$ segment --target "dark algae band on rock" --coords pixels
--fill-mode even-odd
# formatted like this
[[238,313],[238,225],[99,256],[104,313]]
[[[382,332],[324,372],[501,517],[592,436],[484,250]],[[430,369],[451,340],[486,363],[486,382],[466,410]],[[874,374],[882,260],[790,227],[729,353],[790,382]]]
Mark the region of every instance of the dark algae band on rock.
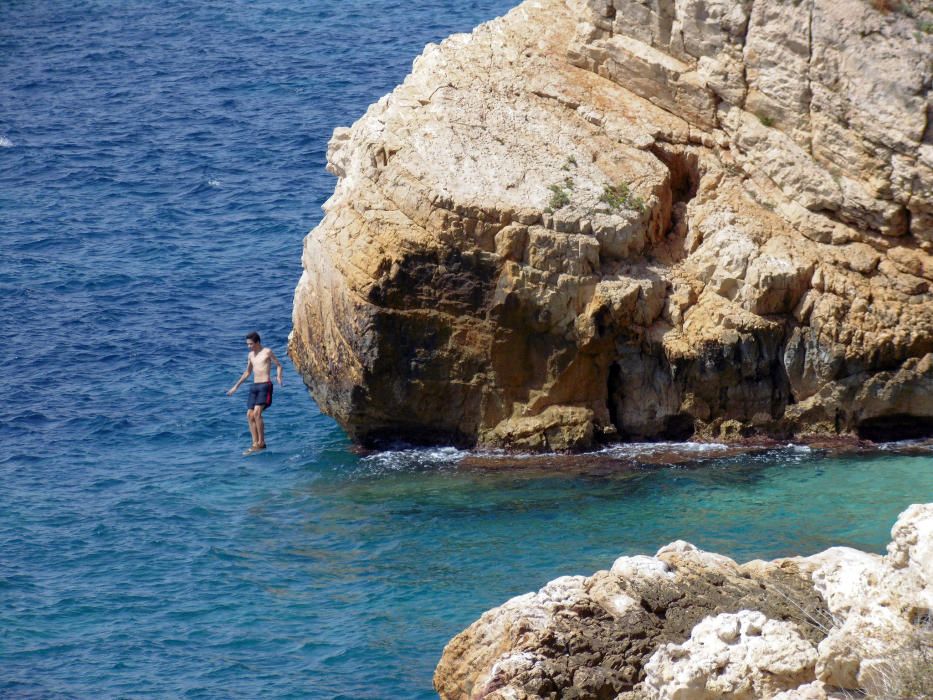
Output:
[[885,699],[927,697],[933,692],[933,596],[933,504],[912,505],[897,519],[885,557],[839,546],[812,556],[739,564],[724,556],[702,551],[681,540],[664,547],[654,556],[621,557],[607,572],[558,578],[537,592],[519,596],[488,612],[447,644],[435,673],[434,684],[442,700],[537,700],[548,698],[626,700],[715,700],[735,698],[771,698],[783,700],[823,700],[856,696]]
[[319,405],[361,443],[375,445],[392,440],[551,451],[581,449],[603,441],[623,440],[848,435],[875,441],[933,434],[933,143],[927,120],[933,38],[914,26],[933,17],[882,11],[864,0],[743,3],[691,0],[682,3],[540,0],[524,3],[504,17],[425,49],[405,81],[350,128],[336,129],[328,149],[328,170],[339,178],[320,225],[305,240],[302,277],[295,294],[290,354]]

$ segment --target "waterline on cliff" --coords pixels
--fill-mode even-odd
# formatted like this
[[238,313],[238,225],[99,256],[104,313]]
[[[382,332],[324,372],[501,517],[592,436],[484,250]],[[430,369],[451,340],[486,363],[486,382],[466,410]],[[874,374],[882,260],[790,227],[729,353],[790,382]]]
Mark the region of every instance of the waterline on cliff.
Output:
[[848,442],[826,446],[791,443],[781,445],[763,444],[736,444],[709,442],[638,442],[613,444],[598,450],[576,453],[534,453],[489,449],[472,450],[453,447],[426,447],[404,446],[365,454],[354,472],[360,475],[377,476],[392,473],[413,473],[427,471],[520,469],[541,472],[608,472],[644,468],[680,467],[693,468],[720,461],[766,464],[778,460],[794,463],[813,458],[840,453],[869,456],[875,453],[933,454],[933,440],[910,440],[874,445]]
[[414,447],[400,446],[395,449],[380,450],[366,455],[361,459],[361,464],[371,467],[373,473],[397,471],[414,471],[426,468],[441,468],[465,463],[471,466],[486,464],[493,466],[505,462],[516,462],[520,464],[547,464],[555,461],[571,463],[575,461],[604,457],[608,458],[633,459],[663,455],[677,455],[689,459],[696,459],[712,455],[735,452],[738,448],[722,443],[678,442],[643,442],[611,445],[598,450],[576,453],[565,453],[559,452],[539,453],[493,449],[478,449],[474,450],[451,447]]

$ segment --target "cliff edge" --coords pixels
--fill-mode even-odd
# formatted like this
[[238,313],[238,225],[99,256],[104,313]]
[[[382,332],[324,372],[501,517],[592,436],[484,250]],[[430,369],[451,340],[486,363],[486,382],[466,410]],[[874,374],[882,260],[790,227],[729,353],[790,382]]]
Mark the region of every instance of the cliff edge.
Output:
[[321,409],[364,445],[397,439],[538,450],[580,449],[602,440],[854,433],[869,440],[933,435],[933,141],[930,101],[933,11],[862,0],[527,0],[507,15],[424,50],[403,84],[373,105],[350,129],[336,129],[328,149],[328,170],[339,178],[321,224],[305,238],[302,277],[296,290],[289,353]]

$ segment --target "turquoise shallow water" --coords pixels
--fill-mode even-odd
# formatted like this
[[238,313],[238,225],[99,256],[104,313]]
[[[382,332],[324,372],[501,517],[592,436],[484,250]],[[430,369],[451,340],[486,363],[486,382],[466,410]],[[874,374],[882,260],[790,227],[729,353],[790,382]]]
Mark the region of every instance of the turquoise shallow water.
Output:
[[[161,697],[430,698],[432,670],[446,641],[487,609],[563,574],[589,574],[624,554],[649,553],[676,538],[741,559],[814,553],[835,544],[882,552],[897,513],[908,503],[933,497],[933,459],[928,455],[881,454],[839,457],[798,449],[702,460],[674,467],[633,467],[628,448],[604,454],[598,469],[584,472],[541,470],[534,459],[515,460],[513,471],[464,465],[469,456],[451,449],[392,452],[363,457],[353,456],[336,430],[322,430],[312,444],[294,453],[279,450],[247,459],[174,457],[118,471],[89,463],[75,466],[72,479],[53,484],[32,465],[6,471],[7,494],[0,525],[4,567],[0,585],[0,666],[4,669],[0,692],[39,697]],[[571,471],[579,461],[567,460],[562,468]]]
[[15,369],[0,412],[0,698],[430,698],[432,670],[445,642],[484,610],[563,574],[593,572],[623,554],[648,553],[678,537],[741,559],[811,552],[839,543],[882,552],[893,519],[907,504],[933,497],[933,454],[838,457],[797,449],[730,457],[689,447],[689,461],[658,453],[645,468],[634,457],[656,448],[627,448],[574,460],[476,459],[452,449],[356,455],[335,423],[320,415],[290,367],[268,415],[270,451],[245,460],[239,454],[249,441],[243,416],[245,395],[223,396],[244,367],[244,333],[255,328],[282,358],[290,324],[292,291],[300,273],[301,242],[335,183],[324,171],[325,144],[333,127],[347,125],[402,79],[423,45],[506,11],[512,0],[363,2],[357,0],[181,2],[35,0],[4,2],[0,38],[0,292],[7,365]]

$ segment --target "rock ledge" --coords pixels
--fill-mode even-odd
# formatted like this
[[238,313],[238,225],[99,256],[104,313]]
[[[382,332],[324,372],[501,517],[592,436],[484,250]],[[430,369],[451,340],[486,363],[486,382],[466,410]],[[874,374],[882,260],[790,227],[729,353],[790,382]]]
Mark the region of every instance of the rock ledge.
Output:
[[699,700],[769,698],[812,700],[853,697],[853,691],[883,698],[930,697],[933,684],[933,504],[912,505],[898,517],[886,557],[837,546],[814,556],[737,564],[724,556],[702,551],[681,540],[664,547],[654,556],[621,557],[607,572],[556,579],[537,592],[519,596],[490,611],[449,642],[435,671],[435,688],[443,700],[640,699]]

